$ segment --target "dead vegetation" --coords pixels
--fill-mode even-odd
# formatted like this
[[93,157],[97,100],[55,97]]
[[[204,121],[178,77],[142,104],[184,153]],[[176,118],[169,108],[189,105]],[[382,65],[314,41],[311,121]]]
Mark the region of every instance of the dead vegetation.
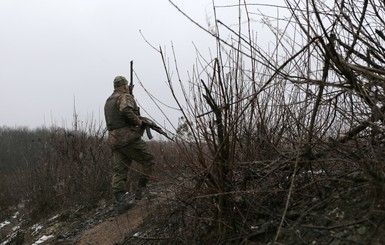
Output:
[[[244,2],[230,6],[214,6],[215,11],[234,7],[240,15],[236,25],[215,19],[215,25],[209,32],[218,43],[214,58],[200,57],[186,84],[179,73],[177,54],[173,53],[175,70],[174,77],[163,49],[158,50],[164,65],[171,92],[182,114],[175,136],[176,142],[155,142],[150,145],[158,160],[157,178],[167,187],[175,191],[175,197],[167,199],[145,218],[143,225],[133,231],[123,244],[384,244],[385,220],[384,89],[385,37],[383,33],[385,6],[383,2],[342,0],[331,3],[324,1],[296,1],[286,0],[285,5],[273,7],[282,11],[274,17],[263,15],[259,9],[263,6]],[[33,171],[41,176],[26,183],[33,183],[33,196],[26,196],[44,210],[52,204],[49,200],[56,200],[55,207],[61,207],[62,203],[69,205],[68,200],[76,198],[77,202],[94,203],[101,198],[108,198],[109,159],[102,136],[98,130],[97,137],[87,137],[77,134],[72,139],[67,132],[54,134],[54,152],[42,166]],[[253,27],[257,16],[261,16],[262,24],[272,32],[275,38],[270,44],[273,48],[267,51],[258,42],[259,38]],[[38,196],[38,193],[49,193],[54,196]],[[48,188],[41,192],[35,187]]]
[[[177,146],[188,155],[193,178],[191,188],[181,190],[179,202],[170,204],[162,216],[153,217],[166,227],[162,230],[149,228],[156,243],[194,244],[246,244],[250,243],[305,244],[383,244],[384,214],[384,98],[384,37],[383,31],[385,11],[384,3],[377,1],[341,1],[331,3],[324,1],[287,1],[281,6],[248,3],[244,1],[234,5],[214,5],[214,26],[208,31],[217,42],[217,49],[213,58],[199,57],[193,73],[189,77],[187,86],[179,72],[177,55],[173,51],[174,63],[170,65],[163,50],[158,50],[163,61],[170,89],[183,115],[178,130]],[[257,41],[261,39],[255,32],[258,25],[254,16],[261,16],[263,26],[270,29],[275,38],[270,44],[273,48],[267,51]],[[236,8],[238,23],[224,23],[218,19],[216,14],[225,8]],[[258,9],[264,6],[277,9],[277,15],[272,17]],[[176,72],[171,72],[171,65]]]

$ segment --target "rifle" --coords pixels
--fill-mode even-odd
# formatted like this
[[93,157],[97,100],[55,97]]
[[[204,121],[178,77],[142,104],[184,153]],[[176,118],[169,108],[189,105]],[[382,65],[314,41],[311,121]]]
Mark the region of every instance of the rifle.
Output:
[[[133,94],[134,85],[133,78],[133,60],[131,60],[130,63],[130,77],[129,92],[132,96]],[[140,117],[140,109],[138,106],[137,111],[137,112]]]
[[167,133],[162,130],[155,122],[150,119],[146,117],[140,117],[141,121],[142,119],[143,127],[146,131],[146,133],[149,139],[151,140],[153,137],[151,131],[151,129],[163,135],[168,139],[172,141],[175,141],[171,137],[167,135]]
[[133,61],[134,60],[130,61],[130,77],[129,92],[132,96],[133,94],[133,90],[134,86],[133,81]]
[[[167,133],[162,130],[155,122],[150,119],[149,118],[140,116],[140,109],[138,106],[138,114],[143,124],[143,129],[145,129],[147,135],[150,140],[153,138],[151,131],[151,129],[165,136],[166,138],[171,140],[174,141],[172,138],[167,135]],[[130,77],[129,92],[132,96],[133,94],[133,90],[134,86],[133,81],[133,61],[130,61]]]

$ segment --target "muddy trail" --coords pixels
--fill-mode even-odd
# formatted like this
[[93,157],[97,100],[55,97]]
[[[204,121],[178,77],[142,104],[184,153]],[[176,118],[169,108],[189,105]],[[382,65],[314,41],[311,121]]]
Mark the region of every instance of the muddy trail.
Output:
[[69,242],[80,245],[99,244],[107,245],[120,244],[124,242],[124,240],[131,236],[135,236],[135,231],[142,223],[145,217],[150,214],[155,210],[155,207],[159,202],[161,198],[156,198],[148,200],[142,200],[136,203],[136,205],[126,212],[120,215],[116,215],[112,217],[107,218],[100,223],[91,228],[85,230],[71,241],[62,241],[67,243]]
[[[121,215],[116,215],[112,200],[101,200],[91,208],[80,206],[70,208],[36,223],[27,222],[21,207],[5,221],[0,220],[0,245],[26,244],[31,245],[44,244],[121,245],[134,244],[138,245],[161,244],[217,244],[215,238],[209,236],[215,233],[212,229],[210,211],[212,198],[201,198],[205,195],[193,193],[192,188],[181,191],[177,189],[187,185],[185,180],[181,179],[171,184],[157,183],[149,188],[149,192],[143,200],[137,201],[133,207]],[[353,175],[349,183],[346,176],[343,183],[335,178],[322,183],[324,198],[320,199],[311,192],[300,191],[293,196],[287,213],[282,207],[286,200],[283,192],[271,192],[267,193],[249,192],[239,193],[239,206],[255,201],[253,208],[248,210],[247,224],[244,228],[245,233],[241,236],[236,237],[227,244],[254,245],[267,244],[271,243],[281,227],[279,244],[297,245],[320,244],[345,245],[356,244],[364,245],[368,244],[379,245],[385,244],[385,199],[372,199],[373,192],[367,191],[368,182],[359,175]],[[302,176],[298,175],[298,189],[307,181],[301,181]],[[337,191],[330,187],[334,182],[339,183]],[[320,172],[319,180],[327,180]],[[283,183],[284,178],[280,178],[278,183]],[[272,185],[267,180],[263,184]],[[285,224],[281,223],[284,214]]]
[[54,244],[105,245],[121,244],[128,239],[133,239],[141,233],[136,231],[148,215],[153,215],[161,204],[173,198],[173,192],[165,189],[161,185],[151,189],[142,200],[137,201],[133,207],[124,213],[119,215],[116,212],[112,200],[102,200],[92,209],[80,206],[71,208],[37,223],[32,224],[24,219],[22,208],[18,207],[18,210],[9,219],[0,222],[1,227],[0,232],[0,245],[17,244]]

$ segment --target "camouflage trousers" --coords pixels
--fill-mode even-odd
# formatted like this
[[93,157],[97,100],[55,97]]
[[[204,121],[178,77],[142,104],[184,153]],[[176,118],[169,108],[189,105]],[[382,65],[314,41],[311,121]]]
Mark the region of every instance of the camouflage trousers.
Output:
[[141,139],[137,139],[129,144],[112,150],[112,156],[113,173],[112,180],[112,190],[114,193],[121,192],[126,192],[126,188],[128,179],[128,172],[131,164],[133,160],[140,164],[142,168],[141,176],[148,176],[152,175],[154,162],[155,157],[150,153],[145,142]]

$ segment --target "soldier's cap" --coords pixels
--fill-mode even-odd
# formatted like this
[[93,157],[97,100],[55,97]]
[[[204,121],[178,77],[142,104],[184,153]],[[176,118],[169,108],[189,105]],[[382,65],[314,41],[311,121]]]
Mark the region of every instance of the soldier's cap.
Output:
[[122,86],[128,84],[128,82],[126,78],[122,76],[116,76],[113,83],[115,88],[116,87]]

